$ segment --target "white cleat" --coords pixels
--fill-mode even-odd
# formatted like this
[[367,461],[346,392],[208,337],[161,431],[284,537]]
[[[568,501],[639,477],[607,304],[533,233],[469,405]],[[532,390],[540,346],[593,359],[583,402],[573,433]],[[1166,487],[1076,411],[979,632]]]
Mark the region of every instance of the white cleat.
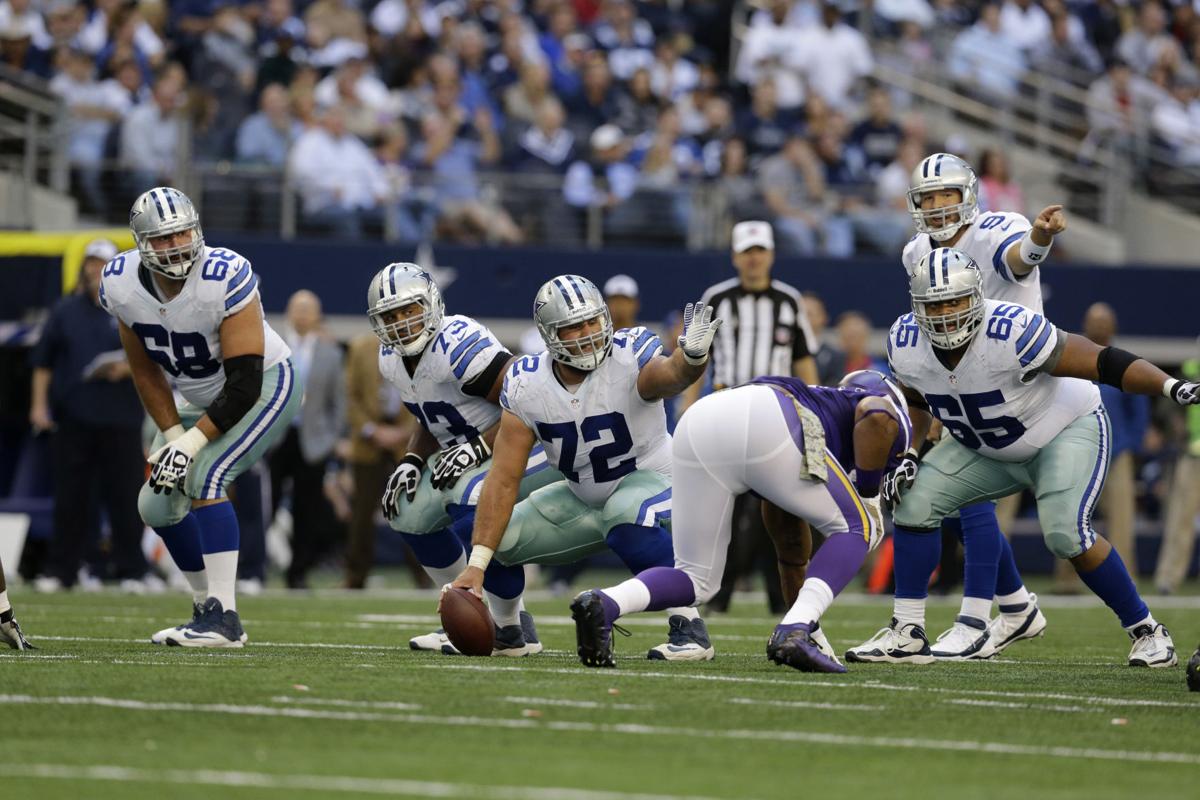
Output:
[[1148,624],[1141,625],[1128,633],[1133,642],[1127,663],[1132,666],[1155,668],[1163,668],[1177,666],[1178,659],[1172,638],[1166,628],[1161,624],[1156,623],[1153,627]]
[[822,654],[829,658],[836,663],[840,665],[842,664],[825,635],[819,623],[814,623],[814,628],[809,635],[811,640]]
[[151,643],[157,645],[166,645],[169,639],[181,633],[187,626],[200,620],[203,610],[201,604],[197,603],[193,603],[193,616],[189,623],[182,624],[177,626],[163,629],[153,634],[150,638]]
[[199,619],[168,635],[165,642],[169,646],[196,648],[241,648],[248,638],[243,630],[238,612],[224,609],[220,601],[214,597],[209,597],[200,610]]
[[988,659],[995,654],[995,649],[990,640],[990,636],[987,622],[978,618],[961,615],[956,617],[955,624],[949,629],[941,634],[931,648],[931,653],[934,659],[940,661],[958,661]]
[[450,641],[444,630],[440,628],[432,632],[410,638],[409,645],[412,650],[436,652],[446,655],[461,655]]
[[668,641],[649,650],[646,657],[651,660],[686,661],[708,661],[713,660],[715,653],[704,622],[701,618],[690,620],[681,615],[673,615],[669,617],[669,628]]
[[496,626],[495,631],[495,643],[492,656],[511,657],[522,657],[541,653],[544,648],[540,642],[532,616],[526,611],[520,611],[519,616],[520,624],[502,627]]
[[922,627],[913,623],[900,624],[897,619],[892,618],[890,625],[876,633],[873,637],[863,644],[845,651],[846,661],[860,663],[881,663],[932,664],[934,660],[926,633]]
[[1030,594],[1030,599],[1023,609],[1014,612],[1006,613],[1002,611],[989,623],[989,633],[995,653],[1000,653],[1011,644],[1024,639],[1032,639],[1043,635],[1047,626],[1047,621],[1037,604],[1037,594]]

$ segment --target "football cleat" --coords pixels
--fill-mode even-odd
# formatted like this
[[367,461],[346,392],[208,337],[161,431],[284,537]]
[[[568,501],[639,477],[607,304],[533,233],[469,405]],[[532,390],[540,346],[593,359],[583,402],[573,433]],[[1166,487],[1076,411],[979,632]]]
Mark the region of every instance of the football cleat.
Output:
[[842,664],[820,626],[819,621],[812,622],[812,629],[809,635],[810,639],[825,656],[840,665]]
[[1140,625],[1128,633],[1133,643],[1127,662],[1131,666],[1157,668],[1177,666],[1178,660],[1173,642],[1168,631],[1163,625],[1157,623],[1152,626],[1148,624]]
[[495,628],[495,646],[491,656],[520,657],[535,654],[542,652],[543,647],[538,638],[532,615],[525,611],[520,611],[520,624]]
[[788,665],[803,672],[844,673],[848,670],[835,658],[830,658],[818,647],[812,635],[816,623],[796,623],[785,625],[781,624],[776,627],[767,645],[766,651],[769,659],[779,665]]
[[612,668],[616,667],[612,644],[612,626],[607,622],[602,602],[596,591],[590,590],[578,594],[569,606],[576,626],[577,652],[581,662],[586,666]]
[[1191,657],[1186,668],[1186,680],[1189,690],[1195,692],[1200,692],[1200,646]]
[[889,626],[879,631],[870,639],[861,645],[847,650],[844,656],[847,661],[859,663],[888,663],[929,664],[935,662],[924,628],[914,623],[901,624],[894,616]]
[[202,607],[200,619],[167,636],[166,643],[170,646],[236,648],[242,647],[247,638],[240,622],[240,617],[236,611],[226,611],[219,600],[211,596]]
[[999,653],[1012,644],[1020,640],[1035,638],[1043,635],[1048,623],[1037,604],[1037,596],[1030,593],[1030,599],[1026,605],[1018,611],[1006,613],[1002,610],[989,624],[989,633],[995,653]]
[[6,642],[10,648],[20,651],[37,649],[27,641],[13,612],[10,608],[7,612],[0,613],[0,641]]
[[931,653],[935,660],[944,661],[960,661],[986,659],[995,654],[995,650],[991,643],[987,621],[970,616],[960,615],[955,618],[955,624],[940,635],[931,649]]
[[173,627],[161,630],[153,634],[150,638],[151,644],[162,645],[168,644],[168,638],[177,634],[190,625],[199,622],[203,614],[203,605],[198,603],[193,603],[193,615],[190,622]]
[[646,657],[651,660],[700,661],[708,661],[714,658],[715,652],[708,635],[705,623],[699,618],[690,620],[680,615],[671,615],[669,619],[668,641],[649,650]]
[[444,630],[440,628],[432,632],[413,637],[409,641],[409,645],[412,650],[423,651],[439,652],[445,655],[457,655],[461,654],[450,641]]

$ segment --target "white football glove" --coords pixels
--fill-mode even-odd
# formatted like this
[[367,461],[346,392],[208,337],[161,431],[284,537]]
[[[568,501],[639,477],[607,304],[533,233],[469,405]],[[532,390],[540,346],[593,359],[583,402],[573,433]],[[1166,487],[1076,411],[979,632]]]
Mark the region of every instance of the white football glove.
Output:
[[184,482],[197,454],[208,443],[208,439],[198,427],[193,427],[150,454],[147,460],[152,465],[148,483],[156,494],[170,494],[176,487],[182,491]]
[[720,318],[713,319],[713,308],[702,302],[688,303],[683,312],[683,328],[677,342],[688,364],[699,365],[707,361],[713,340],[724,320]]
[[403,458],[400,464],[390,477],[387,484],[382,498],[381,507],[386,519],[390,520],[399,515],[399,499],[402,493],[409,503],[413,502],[424,465],[424,459],[417,455],[410,453]]
[[491,454],[490,448],[482,438],[477,437],[467,442],[447,448],[441,454],[431,473],[431,487],[440,491],[452,486],[462,474],[484,462]]
[[891,506],[898,505],[901,501],[901,495],[911,487],[916,478],[918,470],[917,453],[910,448],[903,456],[897,468],[887,475],[883,480],[880,491],[880,497]]
[[1200,383],[1181,381],[1174,379],[1170,379],[1164,384],[1163,394],[1181,406],[1200,404]]
[[883,514],[881,506],[881,500],[879,496],[868,498],[861,498],[868,515],[870,526],[868,545],[868,552],[873,551],[882,540],[884,535]]

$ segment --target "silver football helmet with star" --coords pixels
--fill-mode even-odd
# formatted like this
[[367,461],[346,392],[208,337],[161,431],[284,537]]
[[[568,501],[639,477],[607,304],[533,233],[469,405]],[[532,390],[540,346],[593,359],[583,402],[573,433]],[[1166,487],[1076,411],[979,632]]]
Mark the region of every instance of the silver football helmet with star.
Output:
[[[131,209],[129,226],[133,235],[142,264],[148,268],[174,280],[182,280],[188,276],[203,252],[204,239],[198,214],[191,200],[183,193],[173,187],[155,187],[145,192],[136,199]],[[191,231],[190,241],[181,245],[164,248],[154,248],[152,239],[185,231]]]
[[[978,197],[979,181],[973,169],[962,158],[946,153],[938,153],[925,158],[913,171],[907,196],[908,208],[918,232],[929,235],[933,240],[940,242],[949,240],[964,226],[972,224],[979,214]],[[924,210],[921,205],[921,198],[927,193],[955,189],[960,192],[960,202],[939,208]]]
[[[369,286],[367,313],[373,330],[382,343],[395,349],[405,356],[415,356],[420,354],[440,328],[444,314],[444,303],[438,287],[428,272],[416,264],[398,262],[387,265],[374,276]],[[388,313],[413,304],[420,306],[420,313],[389,321],[384,316]]]
[[[614,334],[611,318],[602,293],[590,280],[576,275],[561,275],[545,283],[535,296],[534,321],[553,359],[580,370],[591,371],[599,367],[610,352]],[[600,329],[593,334],[565,340],[560,337],[560,329],[598,318],[601,324]]]
[[[924,255],[910,275],[910,293],[915,321],[934,346],[940,349],[953,350],[970,341],[982,324],[985,312],[981,273],[977,264],[968,254],[953,248],[937,248]],[[927,310],[928,304],[964,298],[971,298],[968,306],[954,313],[934,315]]]

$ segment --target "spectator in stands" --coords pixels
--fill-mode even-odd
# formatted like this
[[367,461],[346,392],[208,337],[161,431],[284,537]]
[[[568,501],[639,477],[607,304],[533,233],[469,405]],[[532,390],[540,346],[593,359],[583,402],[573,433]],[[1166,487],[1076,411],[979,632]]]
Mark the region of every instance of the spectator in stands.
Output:
[[132,110],[125,119],[121,130],[120,159],[127,172],[126,177],[127,189],[130,194],[138,194],[154,186],[171,184],[178,171],[178,157],[183,133],[180,110],[186,80],[181,70],[167,68],[161,71],[154,81],[151,97]]
[[358,7],[360,3],[355,0],[316,0],[307,6],[304,16],[304,22],[310,30],[316,26],[322,30],[328,41],[344,40],[357,43],[367,42],[365,18]]
[[[108,141],[114,125],[132,106],[130,95],[114,80],[99,82],[94,77],[94,60],[81,50],[68,50],[63,55],[63,70],[51,80],[50,87],[65,103],[69,112],[67,155],[88,211],[104,217],[109,205],[109,200],[102,186],[102,174]],[[134,68],[133,73],[140,77],[140,72]]]
[[504,112],[510,124],[518,127],[535,125],[539,110],[546,100],[556,101],[550,87],[550,70],[544,63],[530,60],[521,66],[519,81],[507,87],[503,93],[503,104]]
[[860,311],[845,311],[837,318],[836,325],[839,347],[844,359],[844,371],[848,373],[864,369],[888,372],[886,364],[871,353],[870,346],[872,332],[870,322]]
[[380,203],[387,197],[388,188],[368,147],[346,129],[345,113],[341,107],[336,106],[320,111],[320,125],[305,130],[297,139],[288,157],[287,168],[302,202],[302,218],[306,226],[329,231],[344,237],[360,237],[366,224],[378,224],[381,219]]
[[1007,155],[1000,148],[987,148],[980,155],[978,163],[978,174],[980,183],[979,206],[982,211],[1009,211],[1024,214],[1025,202],[1021,187],[1012,177],[1009,171]]
[[999,6],[988,2],[981,11],[979,21],[956,36],[946,64],[948,70],[967,92],[978,95],[982,100],[1007,106],[1015,99],[1021,78],[1026,68],[1026,59],[1021,49],[1001,30]]
[[302,393],[302,404],[282,441],[270,456],[272,503],[277,508],[282,500],[285,482],[290,484],[292,524],[292,560],[285,574],[288,588],[307,588],[307,573],[333,545],[335,536],[333,512],[324,494],[325,473],[336,443],[345,424],[346,396],[341,349],[323,330],[320,300],[311,291],[301,290],[291,296],[287,304],[285,338],[291,351],[297,387]]
[[865,38],[859,31],[843,22],[841,10],[837,3],[827,1],[821,4],[821,24],[805,29],[791,44],[808,86],[816,93],[820,94],[830,107],[836,110],[847,110],[854,99],[859,82],[869,74],[875,65],[870,48]]
[[1147,0],[1142,3],[1138,13],[1136,25],[1120,36],[1116,43],[1116,54],[1136,72],[1145,75],[1165,57],[1178,59],[1181,55],[1180,44],[1167,31],[1167,15],[1160,3],[1155,0]]
[[789,17],[791,3],[786,0],[771,0],[766,13],[761,12],[755,15],[742,41],[734,74],[735,80],[756,92],[761,87],[770,85],[774,88],[773,99],[778,107],[790,111],[798,109],[805,104],[807,92],[797,59],[800,53],[797,43],[800,29]]
[[[1098,52],[1086,39],[1071,35],[1071,17],[1064,11],[1054,16],[1046,39],[1032,49],[1030,57],[1032,67],[1043,74],[1052,75],[1082,88],[1087,87],[1103,70],[1103,62]],[[1057,106],[1072,114],[1079,114],[1082,109],[1076,104],[1065,105],[1060,99]]]
[[602,19],[593,28],[593,36],[598,46],[607,56],[610,69],[614,77],[620,81],[628,81],[638,69],[651,69],[654,59],[655,35],[649,23],[639,18],[630,0],[605,0],[602,9]]
[[303,23],[295,14],[295,3],[291,0],[267,0],[262,5],[262,9],[257,18],[256,41],[261,51],[276,40],[283,31],[288,30],[292,32],[303,32]]
[[258,66],[255,88],[259,91],[272,82],[290,86],[299,70],[301,62],[307,60],[307,54],[302,44],[305,38],[305,29],[303,24],[297,17],[288,17],[272,31],[270,39],[260,46],[259,52],[261,60]]
[[589,140],[592,155],[586,160],[575,161],[568,169],[563,184],[563,196],[567,203],[577,211],[580,234],[586,228],[589,209],[599,209],[606,219],[609,228],[615,220],[619,224],[625,220],[619,209],[634,196],[638,181],[638,170],[628,160],[629,146],[620,128],[615,125],[608,124],[596,128]]
[[776,102],[776,84],[768,81],[755,85],[752,94],[751,106],[738,117],[737,124],[738,133],[746,142],[752,163],[777,153],[783,148],[786,141],[797,129],[799,123],[795,115],[788,111],[780,109]]
[[151,81],[155,70],[163,64],[164,53],[161,49],[156,53],[151,53],[144,50],[137,34],[145,21],[136,5],[125,5],[117,8],[109,18],[109,32],[107,41],[97,54],[97,63],[103,74],[107,73],[112,63],[131,58],[138,63],[147,81]]
[[[80,33],[79,43],[85,51],[96,56],[103,50],[110,40],[110,21],[126,4],[125,0],[94,0],[91,14]],[[141,53],[148,57],[159,58],[165,53],[165,45],[159,36],[144,18],[138,21],[134,31],[134,42]]]
[[853,231],[849,220],[835,214],[827,214],[824,209],[830,204],[837,205],[838,199],[826,188],[822,166],[808,142],[802,135],[792,134],[780,153],[763,161],[758,172],[763,197],[774,218],[773,224],[778,237],[778,247],[781,252],[797,255],[811,255],[818,252],[818,239],[821,243],[819,251],[827,255],[843,257],[853,253]]
[[1110,63],[1105,75],[1092,83],[1088,90],[1087,109],[1089,132],[1080,154],[1084,157],[1094,147],[1113,144],[1119,152],[1134,153],[1147,134],[1154,108],[1157,91],[1145,78],[1135,75],[1127,63],[1115,57]]
[[578,94],[567,99],[568,123],[577,139],[584,139],[596,128],[610,122],[618,116],[619,112],[617,101],[618,93],[612,84],[612,77],[607,60],[603,54],[598,52],[591,52],[586,55],[583,66],[581,88]]
[[43,6],[47,31],[50,39],[49,49],[53,51],[61,49],[77,49],[83,51],[81,36],[88,11],[84,4],[75,0],[51,0]]
[[[1196,537],[1196,521],[1200,508],[1200,407],[1187,407],[1186,412],[1186,445],[1176,463],[1168,501],[1162,542],[1154,578],[1156,587],[1162,595],[1176,592],[1187,575],[1192,561]],[[1192,357],[1183,363],[1180,377],[1185,380],[1200,380],[1200,339],[1197,339],[1197,348]]]
[[1155,136],[1167,149],[1165,160],[1170,164],[1187,167],[1200,167],[1200,107],[1196,84],[1189,78],[1175,75],[1170,85],[1170,96],[1155,107],[1152,117],[1152,129]]
[[829,319],[825,304],[821,297],[814,292],[802,292],[804,309],[813,333],[816,349],[813,355],[819,379],[820,385],[833,386],[846,374],[845,363],[845,354],[833,346],[825,335]]
[[488,79],[485,73],[487,52],[486,38],[482,26],[474,22],[467,22],[458,26],[454,37],[461,89],[459,101],[470,114],[481,107],[486,107],[493,112],[498,111],[488,93]]
[[619,94],[617,98],[618,115],[612,120],[629,135],[635,137],[653,130],[657,124],[660,110],[664,107],[652,90],[649,70],[637,69],[629,81],[625,91]]
[[239,127],[236,139],[235,151],[237,160],[244,163],[282,167],[286,162],[289,149],[303,131],[303,127],[291,112],[291,104],[287,89],[280,84],[271,84],[264,88],[259,98],[259,111],[247,117]]
[[1051,34],[1051,19],[1041,5],[1031,0],[1004,0],[1000,10],[1000,28],[1005,37],[1015,44],[1028,55],[1032,55],[1044,44]]
[[511,160],[513,165],[518,171],[527,173],[564,175],[575,157],[575,137],[565,126],[565,112],[560,102],[551,96],[545,98],[537,108],[535,122],[523,131],[517,139],[516,150]]
[[1085,31],[1086,38],[1096,46],[1102,58],[1108,61],[1114,57],[1116,44],[1122,34],[1121,7],[1127,4],[1115,0],[1094,0],[1094,2],[1074,4],[1075,13],[1078,14]]
[[723,210],[726,217],[734,219],[759,219],[770,216],[770,212],[765,203],[757,178],[750,171],[746,145],[743,139],[733,137],[724,142],[720,156],[720,172],[713,184],[717,191],[717,196],[724,206]]
[[911,224],[911,216],[908,209],[908,191],[911,186],[911,174],[928,152],[924,143],[917,137],[907,136],[901,142],[898,149],[896,159],[879,172],[875,181],[875,194],[876,204],[881,210],[886,209]]
[[656,55],[654,64],[650,71],[651,85],[654,94],[664,101],[674,103],[690,92],[698,85],[700,77],[699,69],[690,61],[682,57],[681,48],[677,39],[668,37],[660,39],[657,43],[655,51]]
[[4,27],[0,28],[0,63],[12,69],[42,78],[49,78],[52,72],[49,53],[33,44],[34,37],[33,28],[25,17],[17,16],[10,20]]
[[551,72],[551,78],[554,91],[561,97],[573,97],[580,90],[580,78],[583,53],[587,50],[588,39],[586,35],[579,32],[575,10],[570,3],[557,3],[550,14],[546,30],[537,39]]
[[[1103,530],[1105,536],[1129,566],[1131,574],[1137,575],[1136,541],[1134,536],[1136,491],[1134,459],[1148,428],[1150,413],[1150,399],[1142,395],[1127,394],[1112,386],[1101,383],[1099,389],[1103,406],[1110,420],[1111,441],[1109,470],[1099,501],[1105,524]],[[1107,303],[1095,303],[1087,309],[1083,322],[1082,334],[1100,347],[1111,346],[1118,330],[1116,314]]]
[[339,106],[345,115],[347,131],[367,141],[377,136],[382,125],[386,122],[391,101],[386,85],[371,73],[367,62],[364,58],[352,57],[345,61],[326,77],[319,82],[314,89],[314,99],[318,106],[324,107]]
[[647,214],[646,220],[656,235],[664,234],[668,238],[683,238],[686,234],[691,207],[690,196],[686,182],[702,173],[701,153],[696,141],[681,137],[679,112],[672,107],[667,107],[660,114],[655,130],[641,139],[646,145],[640,156],[640,167],[638,183],[641,203]]
[[890,92],[883,86],[874,86],[867,93],[867,118],[856,125],[850,135],[849,143],[863,154],[866,160],[867,169],[874,175],[895,160],[904,134],[893,115]]
[[415,24],[419,26],[427,35],[436,37],[440,33],[442,12],[436,8],[434,3],[424,0],[382,0],[371,10],[370,23],[371,27],[385,38],[393,38]]
[[39,3],[32,0],[3,0],[0,4],[0,30],[24,31],[29,37],[32,47],[43,52],[49,49],[54,43],[46,28]]
[[[674,106],[680,113],[682,131],[694,138],[700,148],[704,174],[713,177],[720,175],[722,150],[726,141],[735,135],[736,131],[733,121],[732,108],[729,99],[723,96],[715,95],[705,98],[700,115],[689,113],[691,104],[679,103]],[[745,156],[745,142],[742,140],[743,154]]]
[[438,212],[433,190],[428,187],[418,185],[409,156],[409,140],[407,130],[401,123],[392,123],[383,129],[376,151],[379,166],[388,188],[385,211],[387,222],[385,229],[394,232],[401,241],[412,242],[427,241],[432,238]]
[[107,239],[95,239],[86,246],[76,291],[59,301],[52,310],[31,357],[33,374],[30,420],[35,432],[54,431],[52,442],[54,457],[54,540],[52,546],[52,574],[38,586],[50,590],[73,586],[79,573],[95,515],[93,497],[101,499],[110,525],[115,576],[126,591],[144,592],[148,588],[161,588],[161,580],[146,584],[148,569],[141,547],[143,526],[136,505],[145,467],[141,436],[143,413],[121,345],[114,319],[101,307],[100,278],[106,263],[118,255],[116,246]]

